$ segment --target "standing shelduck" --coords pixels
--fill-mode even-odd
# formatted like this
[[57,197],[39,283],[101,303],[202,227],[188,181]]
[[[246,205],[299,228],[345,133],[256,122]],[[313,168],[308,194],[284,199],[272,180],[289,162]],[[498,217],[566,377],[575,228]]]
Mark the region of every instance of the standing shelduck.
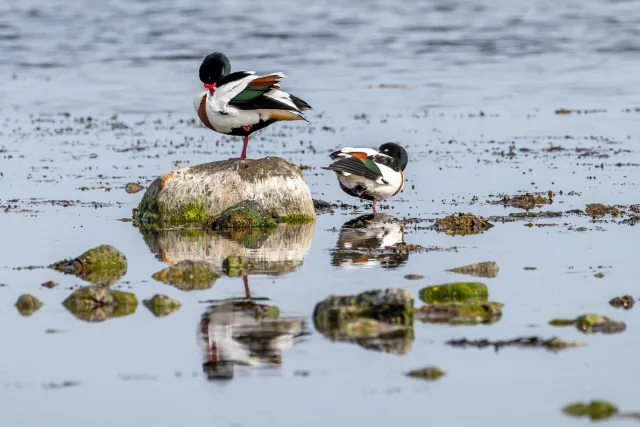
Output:
[[347,147],[331,153],[330,158],[334,161],[326,169],[336,172],[341,189],[346,193],[352,196],[372,201],[374,215],[376,211],[376,201],[381,200],[386,200],[401,191],[404,185],[404,177],[403,172],[408,162],[408,155],[404,148],[395,143],[385,143],[380,146],[378,150],[367,148],[355,148]]
[[206,90],[198,95],[194,100],[194,107],[202,123],[210,129],[220,133],[243,137],[243,148],[241,157],[229,160],[245,160],[249,135],[256,131],[264,128],[277,121],[288,120],[307,120],[302,112],[311,108],[306,102],[295,96],[280,90],[279,81],[286,76],[281,72],[260,76],[251,71],[238,71],[231,73],[230,61],[223,53],[215,52],[205,57],[199,69],[199,76]]

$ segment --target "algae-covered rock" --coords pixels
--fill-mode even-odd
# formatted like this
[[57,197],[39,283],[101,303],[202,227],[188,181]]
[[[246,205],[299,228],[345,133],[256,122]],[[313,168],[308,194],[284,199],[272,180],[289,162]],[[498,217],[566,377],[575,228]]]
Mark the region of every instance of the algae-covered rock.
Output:
[[134,194],[144,189],[144,187],[138,183],[130,182],[131,183],[127,183],[125,187],[125,191],[129,194]]
[[367,291],[354,296],[342,296],[332,295],[317,304],[314,311],[314,318],[321,324],[338,325],[343,322],[347,322],[361,318],[367,318],[397,325],[411,325],[413,321],[413,307],[414,299],[410,292],[404,289],[392,288],[388,289]]
[[289,223],[293,221],[297,223],[315,221],[315,210],[309,189],[303,178],[299,167],[281,158],[275,157],[268,157],[263,159],[238,161],[221,161],[186,167],[162,175],[149,186],[136,211],[134,218],[139,225],[163,228],[174,226],[188,226],[209,227],[215,218],[229,208],[245,201],[256,201],[266,214],[278,222]]
[[459,213],[450,215],[442,219],[437,219],[434,227],[436,231],[445,233],[448,235],[460,235],[479,234],[493,227],[493,225],[483,218],[470,214]]
[[156,317],[161,317],[166,316],[178,310],[181,306],[180,302],[168,296],[160,294],[155,294],[152,298],[144,300],[143,303]]
[[597,333],[610,334],[623,332],[626,328],[626,324],[623,322],[614,321],[608,317],[595,314],[585,314],[572,320],[568,319],[554,319],[548,323],[552,326],[569,326],[574,325],[577,329],[586,334]]
[[490,324],[499,321],[502,315],[502,311],[503,303],[471,300],[463,303],[450,303],[427,305],[420,308],[415,311],[416,319],[428,323],[446,323],[456,325],[468,325],[484,323]]
[[232,277],[242,277],[247,275],[255,269],[255,265],[247,259],[239,256],[230,256],[225,258],[222,265],[224,271],[227,276]]
[[619,413],[618,408],[609,402],[601,401],[593,401],[589,403],[585,403],[579,402],[568,405],[563,408],[563,412],[569,416],[578,417],[587,417],[593,420],[602,420],[607,419]]
[[626,311],[634,307],[635,301],[633,297],[629,295],[625,295],[625,296],[613,298],[609,302],[610,305],[616,308],[624,308]]
[[156,280],[173,286],[184,291],[199,290],[211,288],[220,276],[211,264],[203,261],[195,261],[185,260],[153,274],[152,277]]
[[277,225],[276,220],[272,217],[255,201],[243,201],[227,209],[214,219],[212,226],[214,230],[234,230],[239,229],[268,228],[273,228]]
[[471,300],[479,302],[488,301],[488,289],[485,284],[476,282],[456,282],[433,286],[429,286],[421,290],[419,295],[421,300],[429,304],[433,304],[457,302],[465,302]]
[[493,278],[497,277],[499,270],[499,265],[495,262],[482,262],[478,263],[475,263],[451,269],[446,271],[462,274],[469,275],[474,277]]
[[594,217],[599,217],[607,215],[618,216],[621,212],[615,207],[606,205],[598,203],[588,204],[585,209],[585,213]]
[[22,294],[18,299],[15,305],[19,312],[23,316],[29,316],[31,315],[42,307],[42,302],[35,297],[29,294]]
[[419,369],[413,370],[405,374],[410,377],[417,378],[430,381],[434,381],[437,380],[446,374],[445,372],[440,369],[436,367],[427,367]]
[[97,286],[88,286],[75,290],[62,304],[79,319],[91,322],[100,322],[111,318],[124,316],[132,314],[136,311],[138,302],[136,296],[131,293],[113,290],[105,287]]
[[413,298],[408,290],[400,289],[386,289],[369,291],[353,296],[330,296],[316,305],[314,312],[314,324],[317,330],[332,341],[351,342],[368,349],[399,354],[404,354],[410,350],[413,339]]
[[107,286],[114,283],[122,277],[127,272],[127,260],[124,254],[112,246],[108,245],[102,245],[91,249],[74,259],[59,261],[49,266],[49,267],[66,274],[71,274],[79,277],[94,284]]
[[500,200],[493,203],[498,204],[502,204],[506,206],[511,206],[527,210],[530,210],[543,205],[553,203],[552,198],[553,194],[550,190],[547,195],[549,197],[545,197],[541,195],[536,195],[528,193],[521,195],[510,196],[506,195]]

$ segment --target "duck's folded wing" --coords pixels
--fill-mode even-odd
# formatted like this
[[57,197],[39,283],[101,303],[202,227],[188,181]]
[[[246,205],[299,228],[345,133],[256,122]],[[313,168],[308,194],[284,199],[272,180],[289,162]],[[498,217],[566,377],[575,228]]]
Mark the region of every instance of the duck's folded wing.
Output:
[[342,158],[335,161],[327,167],[328,170],[332,170],[338,172],[343,172],[363,177],[375,181],[383,177],[382,173],[374,161],[368,159],[364,159],[356,157],[351,157],[347,158]]
[[265,76],[258,76],[247,84],[245,88],[231,99],[229,104],[239,109],[252,110],[262,109],[265,110],[287,110],[301,117],[305,117],[300,113],[311,108],[306,102],[292,95],[280,90],[279,82],[285,75],[281,73],[275,73]]

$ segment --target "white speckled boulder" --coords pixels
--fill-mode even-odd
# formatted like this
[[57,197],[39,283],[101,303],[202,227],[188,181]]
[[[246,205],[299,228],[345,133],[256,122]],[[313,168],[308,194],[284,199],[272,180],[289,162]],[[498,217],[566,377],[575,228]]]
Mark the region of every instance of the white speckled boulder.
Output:
[[[238,161],[220,161],[182,168],[162,175],[149,186],[133,217],[137,222],[158,227],[168,227],[189,225],[209,227],[224,211],[240,204],[241,210],[246,212],[250,221],[243,221],[258,226],[273,226],[277,223],[296,223],[309,222],[315,219],[314,207],[309,188],[305,182],[299,167],[281,158],[269,157],[261,159]],[[257,212],[248,212],[257,206]]]

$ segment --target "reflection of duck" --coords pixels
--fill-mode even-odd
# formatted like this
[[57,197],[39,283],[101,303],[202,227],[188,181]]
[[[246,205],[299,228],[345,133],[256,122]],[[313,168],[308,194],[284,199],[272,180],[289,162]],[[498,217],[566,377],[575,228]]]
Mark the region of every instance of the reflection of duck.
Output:
[[209,379],[233,379],[235,365],[250,366],[257,366],[263,363],[270,365],[282,365],[282,351],[292,345],[298,337],[305,335],[303,318],[279,318],[279,308],[255,303],[250,299],[226,300],[212,307],[202,316],[199,331],[199,341],[204,351],[203,371]]
[[275,275],[287,273],[295,270],[301,266],[310,247],[314,231],[314,223],[298,225],[281,225],[271,230],[238,231],[223,233],[215,232],[211,230],[141,230],[148,246],[158,259],[168,264],[174,264],[182,260],[203,261],[212,263],[218,270],[222,270],[223,261],[229,257],[240,257],[252,265],[251,274],[270,274]]
[[369,214],[358,217],[347,222],[342,226],[336,246],[332,251],[332,265],[348,268],[371,267],[396,268],[408,259],[407,251],[398,252],[386,249],[399,243],[404,243],[404,226],[393,218],[385,214]]

